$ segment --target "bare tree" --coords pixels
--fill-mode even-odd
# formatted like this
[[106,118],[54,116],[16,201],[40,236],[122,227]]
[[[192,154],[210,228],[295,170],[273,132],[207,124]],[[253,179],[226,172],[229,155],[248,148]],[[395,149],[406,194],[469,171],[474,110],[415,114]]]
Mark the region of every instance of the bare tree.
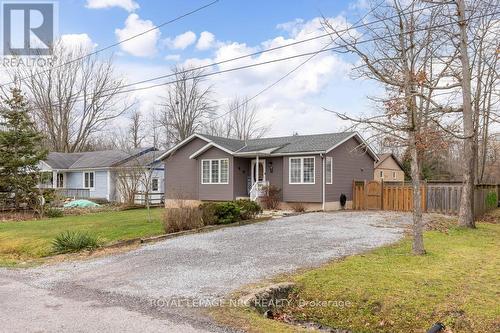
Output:
[[[450,85],[443,87],[442,82],[448,75],[448,69],[454,58],[447,59],[438,53],[442,39],[439,32],[431,28],[438,24],[440,17],[438,8],[429,8],[417,0],[401,2],[397,0],[387,2],[372,3],[372,15],[376,24],[369,25],[362,31],[349,32],[347,35],[340,33],[330,21],[324,19],[323,24],[326,30],[332,33],[332,40],[345,51],[358,56],[362,63],[353,70],[354,77],[375,80],[384,86],[386,93],[384,97],[371,98],[380,107],[374,115],[355,117],[333,111],[342,119],[353,122],[354,126],[372,130],[375,134],[392,138],[394,144],[408,149],[410,157],[411,173],[413,193],[413,245],[412,249],[414,254],[424,254],[422,213],[420,188],[421,188],[420,152],[425,148],[426,142],[425,138],[431,129],[425,125],[432,120],[437,121],[446,110],[433,99],[436,91],[442,89],[449,89]],[[374,40],[370,43],[361,43],[362,39]]]
[[145,137],[142,117],[140,112],[136,111],[134,112],[133,112],[130,118],[130,123],[128,127],[128,136],[130,137],[130,141],[133,148],[139,148],[141,145]]
[[109,124],[109,121],[119,116],[132,106],[126,99],[116,97],[122,89],[123,81],[115,75],[112,58],[102,59],[97,55],[85,56],[89,50],[83,47],[69,47],[58,41],[53,48],[53,61],[49,62],[42,70],[36,67],[22,66],[16,68],[10,73],[14,81],[18,78],[22,78],[19,83],[22,90],[26,92],[31,105],[33,119],[38,129],[45,135],[48,148],[54,151],[65,152],[75,152],[83,150],[90,141]]
[[242,98],[234,97],[227,105],[227,109],[222,117],[218,116],[208,122],[205,131],[209,134],[242,140],[246,140],[254,138],[260,138],[268,132],[269,128],[268,126],[262,125],[258,117],[258,107],[247,98],[249,97]]
[[175,83],[167,87],[166,95],[160,105],[161,123],[169,138],[167,138],[169,145],[175,144],[185,139],[196,132],[202,130],[206,121],[214,114],[216,107],[211,99],[212,87],[206,84],[205,80],[202,76],[204,72],[201,70],[179,67],[175,67],[171,70],[175,73]]

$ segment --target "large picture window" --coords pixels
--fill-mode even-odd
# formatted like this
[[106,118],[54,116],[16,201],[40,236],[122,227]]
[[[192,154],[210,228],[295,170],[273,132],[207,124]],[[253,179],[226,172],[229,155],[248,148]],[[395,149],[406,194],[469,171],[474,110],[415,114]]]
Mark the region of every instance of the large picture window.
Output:
[[201,176],[202,184],[228,184],[229,178],[229,159],[211,159],[209,160],[202,160],[201,163],[202,174]]
[[325,174],[326,184],[332,184],[333,182],[333,157],[326,157]]
[[94,188],[95,186],[94,181],[95,177],[95,173],[93,172],[84,172],[84,188]]
[[289,160],[289,184],[315,184],[315,157],[291,157]]

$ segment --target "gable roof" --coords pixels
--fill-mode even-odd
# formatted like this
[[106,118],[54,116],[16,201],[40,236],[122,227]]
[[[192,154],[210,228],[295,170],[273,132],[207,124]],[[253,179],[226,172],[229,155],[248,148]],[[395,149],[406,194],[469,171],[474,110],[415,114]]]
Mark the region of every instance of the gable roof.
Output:
[[395,157],[395,155],[391,153],[381,153],[383,154],[378,154],[379,160],[376,162],[375,163],[374,167],[377,168],[381,164],[387,159],[390,157],[396,162],[401,169],[403,169],[403,166],[399,159]]
[[53,169],[78,169],[101,168],[106,168],[115,166],[120,163],[136,156],[138,156],[145,153],[155,148],[149,147],[151,148],[141,148],[135,149],[130,152],[126,152],[121,150],[109,150],[89,152],[71,153],[50,152],[44,162]]
[[195,138],[202,139],[208,143],[199,150],[191,155],[190,158],[194,158],[202,153],[212,147],[216,147],[235,156],[248,156],[253,154],[274,155],[288,155],[306,153],[325,153],[330,151],[339,145],[351,138],[356,137],[362,144],[366,145],[368,153],[376,160],[379,158],[357,132],[341,132],[339,133],[332,133],[309,135],[299,135],[280,137],[276,137],[245,140],[232,139],[202,134],[195,134],[181,142],[161,156],[160,159],[164,159],[172,153]]

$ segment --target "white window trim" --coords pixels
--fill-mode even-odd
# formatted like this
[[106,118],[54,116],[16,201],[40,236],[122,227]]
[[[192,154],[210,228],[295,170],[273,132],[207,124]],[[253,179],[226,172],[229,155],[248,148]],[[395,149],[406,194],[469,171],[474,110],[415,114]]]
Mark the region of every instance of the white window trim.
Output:
[[397,179],[397,175],[396,171],[394,171],[392,172],[393,178],[393,179]]
[[[82,186],[84,189],[95,190],[95,185],[96,181],[95,172],[93,171],[84,171],[82,174],[82,178],[83,186]],[[85,184],[85,175],[86,173],[91,174],[93,174],[93,180],[94,186],[92,187],[86,187]],[[90,181],[90,175],[89,177],[89,183]]]
[[[330,182],[326,182],[327,185],[328,184],[333,184],[333,157],[329,156],[326,157],[325,172],[325,179],[326,177],[327,168],[328,160],[332,161],[331,162],[330,177]],[[324,180],[326,181],[326,179]]]
[[[293,157],[289,157],[288,170],[289,168],[289,184],[292,185],[313,185],[315,184],[316,176],[316,157],[314,156],[295,156]],[[299,159],[301,160],[301,164],[300,182],[292,182],[291,175],[291,160],[293,159]],[[313,182],[304,182],[304,159],[308,159],[309,158],[313,158]]]
[[[223,158],[221,159],[202,159],[200,163],[200,168],[201,184],[221,185],[225,185],[229,184],[230,171],[229,160],[228,158]],[[218,172],[218,176],[219,182],[212,182],[212,161],[218,161],[219,168]],[[228,168],[227,181],[225,182],[221,182],[222,169],[221,166],[221,161],[227,161]],[[209,182],[204,182],[203,179],[203,162],[208,160],[209,164]]]
[[381,170],[379,172],[379,176],[382,180],[384,177],[384,172],[385,171]]

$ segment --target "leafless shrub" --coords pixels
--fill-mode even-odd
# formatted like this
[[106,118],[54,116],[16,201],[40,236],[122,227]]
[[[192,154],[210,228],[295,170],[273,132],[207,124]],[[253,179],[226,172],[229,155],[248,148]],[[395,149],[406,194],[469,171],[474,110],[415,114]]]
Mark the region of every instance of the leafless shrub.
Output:
[[179,208],[169,208],[165,210],[163,217],[163,221],[164,229],[167,234],[186,230],[190,230],[199,228],[203,227],[202,215],[202,211],[197,207],[183,207]]
[[291,204],[290,203],[290,207],[294,212],[298,213],[305,212],[306,209],[304,204],[300,202],[296,202]]
[[261,198],[262,203],[265,209],[275,210],[278,209],[281,201],[281,189],[278,187],[274,185],[268,185],[264,187],[264,191],[266,194],[262,197]]

